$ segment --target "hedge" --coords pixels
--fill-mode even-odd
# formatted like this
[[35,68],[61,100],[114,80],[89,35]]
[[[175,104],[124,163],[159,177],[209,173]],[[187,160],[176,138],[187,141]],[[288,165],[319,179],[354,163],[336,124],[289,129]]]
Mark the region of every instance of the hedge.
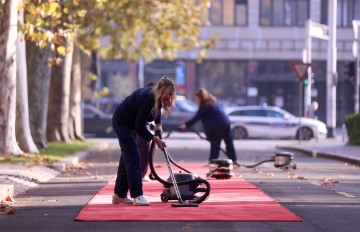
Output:
[[350,115],[347,115],[345,118],[345,123],[348,134],[349,139],[348,142],[349,145],[360,145],[360,114],[354,114]]

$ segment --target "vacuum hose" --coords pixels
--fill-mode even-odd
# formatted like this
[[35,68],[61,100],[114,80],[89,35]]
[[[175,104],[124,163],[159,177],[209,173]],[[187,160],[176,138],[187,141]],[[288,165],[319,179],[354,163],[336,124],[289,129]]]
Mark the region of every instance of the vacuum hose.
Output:
[[[209,196],[210,192],[210,186],[209,182],[204,179],[200,178],[196,178],[196,179],[184,181],[177,182],[177,186],[192,184],[203,184],[206,186],[205,191],[205,193],[201,196],[190,201],[190,204],[199,204],[205,200]],[[167,186],[173,186],[175,185],[171,182],[166,181],[161,178],[156,172],[155,168],[154,167],[154,161],[155,147],[155,143],[153,140],[150,145],[150,149],[149,164],[152,174],[155,178],[157,180],[161,183]],[[183,170],[189,173],[191,172],[178,165],[168,154],[169,159],[174,165]],[[161,136],[159,133],[159,137],[161,138]],[[165,149],[164,152],[165,154]]]
[[[222,147],[214,145],[213,143],[204,137],[197,131],[194,129],[190,127],[186,128],[199,136],[199,138],[200,138],[207,141],[212,145],[217,147],[219,149],[226,155],[227,155],[227,152]],[[248,168],[253,168],[262,164],[266,162],[272,162],[275,160],[273,159],[269,159],[267,160],[261,161],[255,164],[251,165],[238,164],[240,165],[240,166]],[[174,130],[170,130],[165,138],[168,138],[171,134],[173,131]],[[219,170],[220,169],[217,169],[213,171],[213,173]]]

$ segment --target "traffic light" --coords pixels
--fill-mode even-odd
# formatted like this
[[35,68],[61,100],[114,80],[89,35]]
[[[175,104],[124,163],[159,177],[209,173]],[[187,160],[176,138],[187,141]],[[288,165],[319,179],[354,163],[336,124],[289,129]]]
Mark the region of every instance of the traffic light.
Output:
[[303,82],[304,86],[307,86],[309,82],[308,78],[304,78]]
[[347,64],[346,63],[347,69],[347,71],[345,71],[345,75],[346,74],[348,78],[356,76],[355,75],[355,62],[351,62]]
[[355,79],[355,62],[351,62],[345,65],[347,68],[347,70],[345,72],[346,78],[347,76],[347,81],[350,81],[348,82],[353,83]]

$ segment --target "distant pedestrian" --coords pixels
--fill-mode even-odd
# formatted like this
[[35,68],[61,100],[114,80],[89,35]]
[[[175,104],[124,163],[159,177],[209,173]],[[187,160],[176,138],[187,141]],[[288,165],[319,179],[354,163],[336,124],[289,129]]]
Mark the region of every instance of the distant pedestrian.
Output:
[[319,106],[318,102],[317,101],[313,101],[315,102],[312,102],[309,108],[310,112],[310,118],[318,119],[317,113]]
[[[121,153],[112,201],[113,205],[120,203],[138,205],[149,205],[149,202],[143,197],[140,157],[138,146],[135,136],[135,132],[147,141],[154,141],[161,150],[167,145],[161,139],[153,135],[146,127],[147,122],[155,121],[159,126],[161,123],[161,111],[166,115],[173,108],[176,95],[174,82],[171,78],[164,76],[158,81],[156,85],[137,89],[131,94],[125,98],[114,112],[112,121],[114,130],[118,138],[122,154]],[[127,193],[129,189],[132,200],[127,197]]]
[[222,106],[215,96],[210,93],[204,88],[201,88],[195,92],[195,99],[199,106],[198,110],[192,119],[179,126],[178,129],[185,130],[195,124],[199,120],[201,120],[203,125],[204,131],[206,135],[207,140],[209,140],[211,144],[209,162],[213,159],[217,159],[219,157],[221,141],[224,140],[226,147],[226,154],[233,162],[235,167],[241,167],[237,162],[236,152],[234,147],[233,140],[230,128],[230,121],[228,115],[224,111]]

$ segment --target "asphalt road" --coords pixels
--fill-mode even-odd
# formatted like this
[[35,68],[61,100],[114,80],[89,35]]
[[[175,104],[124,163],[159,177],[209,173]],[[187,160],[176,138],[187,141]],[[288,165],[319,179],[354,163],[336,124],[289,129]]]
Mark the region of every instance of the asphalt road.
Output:
[[[297,169],[286,171],[274,168],[273,163],[267,163],[252,169],[243,168],[238,171],[239,174],[303,219],[304,222],[146,222],[77,222],[73,220],[86,203],[116,174],[118,160],[120,156],[116,140],[109,140],[114,146],[114,150],[93,155],[76,167],[70,169],[47,183],[40,185],[17,197],[15,207],[18,212],[14,215],[0,215],[0,225],[1,231],[69,231],[145,231],[149,232],[170,231],[195,231],[199,232],[222,231],[284,231],[288,232],[321,231],[356,231],[356,228],[360,228],[360,167],[333,160],[312,157],[299,153],[294,153]],[[166,140],[169,151],[176,161],[200,161],[206,164],[209,152],[209,146],[208,142],[191,135],[174,135]],[[275,146],[285,141],[248,140],[235,142],[238,154],[239,161],[244,164],[252,164],[263,159],[267,159],[276,152]],[[162,157],[158,156],[155,162],[163,162]]]

